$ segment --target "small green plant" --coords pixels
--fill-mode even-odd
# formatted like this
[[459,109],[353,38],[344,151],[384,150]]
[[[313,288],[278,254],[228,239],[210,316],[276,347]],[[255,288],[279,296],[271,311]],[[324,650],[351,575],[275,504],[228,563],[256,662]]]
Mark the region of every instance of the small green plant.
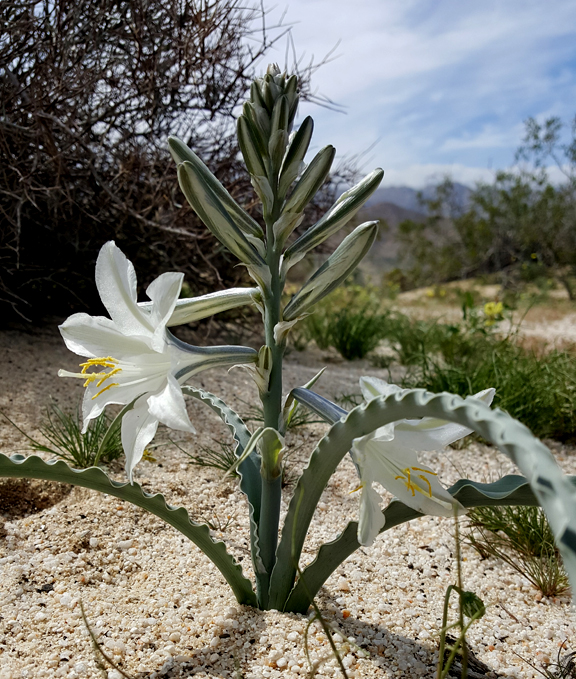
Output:
[[497,305],[488,309],[489,313],[474,313],[463,303],[464,321],[458,325],[414,320],[400,313],[390,314],[385,323],[384,336],[390,343],[400,364],[409,367],[400,384],[406,388],[422,388],[435,392],[444,391],[461,395],[477,392],[488,386],[496,388],[495,405],[526,424],[540,437],[566,441],[576,439],[576,359],[570,352],[555,350],[540,356],[525,350],[515,342],[515,335],[500,336],[493,331],[497,321],[487,326],[487,321],[495,320],[502,311]]
[[[449,585],[445,594],[437,671],[436,679],[445,679],[448,675],[457,656],[460,656],[461,664],[461,678],[466,679],[468,672],[469,653],[466,638],[466,633],[474,622],[484,616],[486,609],[481,599],[475,593],[463,590],[463,585],[461,561],[461,543],[458,518],[455,512],[455,536],[457,571],[457,585]],[[451,593],[455,591],[458,596],[458,618],[456,622],[448,625],[448,611]],[[459,628],[460,633],[457,639],[453,641],[447,636],[447,632],[454,628]],[[447,650],[448,658],[444,657]],[[451,642],[448,646],[447,640]]]
[[546,596],[555,596],[565,591],[569,585],[550,527],[542,510],[538,507],[527,506],[507,507],[486,506],[470,509],[468,516],[470,530],[466,537],[468,543],[472,545],[483,558],[494,557],[501,559],[526,578]]
[[73,414],[63,411],[56,403],[52,402],[46,407],[45,417],[40,427],[41,434],[50,443],[44,444],[32,438],[5,415],[3,416],[29,440],[31,448],[35,451],[50,454],[64,460],[78,468],[86,468],[102,464],[107,465],[120,457],[123,453],[120,432],[120,422],[116,423],[104,412],[90,422],[83,434],[78,408]]
[[376,348],[382,336],[383,327],[386,321],[386,315],[372,313],[368,307],[360,310],[348,309],[341,309],[331,321],[330,326],[331,344],[345,359],[350,360],[360,359]]
[[[314,340],[319,348],[323,350],[333,347],[347,360],[363,358],[378,345],[384,333],[384,329],[389,313],[381,310],[378,295],[374,288],[355,285],[347,285],[331,294],[304,322],[304,333],[308,341]],[[301,343],[301,337],[297,341]]]
[[238,477],[238,472],[229,470],[236,464],[237,458],[233,447],[230,443],[224,442],[217,442],[217,448],[201,447],[199,453],[195,454],[189,452],[178,443],[174,441],[170,441],[189,458],[191,464],[202,467],[209,467],[223,471],[233,477]]

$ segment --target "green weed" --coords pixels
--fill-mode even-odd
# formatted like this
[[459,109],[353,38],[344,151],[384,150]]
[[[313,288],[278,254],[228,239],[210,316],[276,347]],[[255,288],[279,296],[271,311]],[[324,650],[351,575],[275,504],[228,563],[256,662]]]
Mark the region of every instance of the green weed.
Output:
[[56,456],[79,468],[85,468],[101,464],[108,464],[119,458],[123,453],[120,431],[120,423],[114,421],[104,412],[89,422],[86,433],[82,434],[82,427],[78,408],[73,415],[64,411],[52,401],[46,408],[46,414],[40,429],[42,435],[49,443],[43,444],[29,436],[4,414],[4,417],[28,439],[31,447],[34,451],[46,453]]
[[[171,440],[171,443],[175,446],[188,457],[191,464],[202,467],[210,467],[228,473],[233,466],[237,463],[237,458],[235,454],[233,445],[225,442],[218,442],[218,448],[201,447],[199,453],[195,454],[189,452],[181,446],[178,442]],[[233,471],[229,475],[233,477],[238,476],[237,472]]]
[[554,539],[553,533],[541,508],[528,506],[506,507],[476,507],[468,512],[469,530],[466,541],[477,550],[482,557],[495,557],[504,561],[528,580],[546,596],[555,596],[565,591],[569,585]]

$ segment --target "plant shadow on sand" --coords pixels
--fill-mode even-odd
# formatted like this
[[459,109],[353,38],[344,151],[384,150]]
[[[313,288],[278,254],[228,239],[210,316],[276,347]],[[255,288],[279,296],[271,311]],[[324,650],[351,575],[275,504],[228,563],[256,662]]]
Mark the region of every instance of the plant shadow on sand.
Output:
[[[323,589],[319,597],[321,601],[319,607],[322,615],[334,634],[340,635],[340,640],[336,642],[338,647],[344,646],[346,656],[354,658],[350,670],[359,662],[365,665],[372,665],[368,672],[392,672],[395,677],[435,677],[437,665],[437,645],[432,649],[411,638],[392,632],[382,625],[367,623],[353,616],[343,619],[341,614],[331,609],[339,609],[334,598]],[[263,612],[252,609],[254,616],[249,633],[244,634],[244,640],[228,628],[221,634],[218,649],[219,659],[212,663],[209,659],[215,648],[204,646],[190,650],[190,657],[185,660],[177,658],[170,660],[161,667],[154,670],[134,674],[132,679],[151,679],[159,676],[171,678],[196,676],[219,677],[230,675],[239,678],[252,675],[255,668],[275,670],[289,669],[276,664],[282,655],[276,650],[276,660],[266,659],[274,657],[275,638],[270,635],[264,652],[258,645],[258,637],[270,633]],[[469,647],[468,679],[496,679],[502,676],[478,659],[474,653],[474,649]],[[311,625],[308,637],[317,639],[322,644],[311,649],[323,661],[318,664],[317,670],[334,659],[323,631]],[[303,632],[294,642],[285,641],[283,653],[288,656],[302,649],[304,642]],[[449,674],[449,679],[461,679],[461,667],[457,659]],[[310,676],[310,668],[307,663],[297,672],[302,676]],[[306,621],[310,618],[296,614],[285,614],[292,619]],[[334,677],[343,675],[338,668],[334,668]],[[203,657],[201,664],[196,664]]]

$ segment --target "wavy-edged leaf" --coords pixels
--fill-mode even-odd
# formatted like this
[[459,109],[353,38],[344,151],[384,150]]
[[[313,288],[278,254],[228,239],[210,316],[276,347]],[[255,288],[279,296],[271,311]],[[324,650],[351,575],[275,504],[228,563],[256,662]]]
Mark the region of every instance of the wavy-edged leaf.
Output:
[[[262,484],[260,471],[261,459],[255,448],[239,465],[237,470],[240,477],[240,488],[247,497],[249,508],[251,549],[254,570],[256,575],[258,589],[261,584],[261,578],[266,577],[266,587],[269,580],[260,555],[258,533],[258,527],[260,520]],[[209,407],[219,416],[230,431],[237,444],[235,454],[237,458],[241,458],[250,442],[252,434],[238,414],[223,401],[210,392],[187,385],[182,387],[183,393],[198,399]]]
[[172,156],[177,163],[188,161],[193,164],[206,183],[220,200],[228,213],[234,220],[240,229],[246,233],[260,238],[264,237],[263,231],[260,225],[236,202],[225,188],[202,161],[189,147],[176,137],[171,136],[168,140],[169,148]]
[[367,254],[375,239],[378,231],[378,221],[370,221],[359,226],[345,238],[333,253],[292,298],[283,311],[283,319],[288,321],[300,316],[333,290],[355,269],[363,258]]
[[[303,571],[303,582],[298,581],[290,594],[284,610],[288,612],[305,613],[311,602],[310,597],[314,597],[323,584],[343,561],[361,546],[357,539],[358,523],[354,521],[349,523],[343,532],[334,540],[321,546],[316,557]],[[538,502],[528,482],[524,477],[516,475],[508,475],[493,483],[487,484],[462,479],[447,490],[464,506],[468,508],[486,506],[537,506]],[[392,500],[383,512],[387,520],[381,532],[424,515],[396,500]],[[570,480],[576,488],[576,476],[571,476]]]
[[340,196],[333,206],[325,213],[323,217],[298,238],[286,251],[284,257],[284,270],[286,271],[299,261],[311,250],[319,245],[343,227],[359,210],[379,186],[384,173],[379,167],[353,187]]
[[94,467],[84,470],[72,470],[63,460],[45,461],[34,455],[27,457],[16,455],[9,457],[0,453],[0,477],[33,478],[61,482],[84,487],[114,496],[138,506],[155,515],[174,527],[198,546],[220,571],[232,589],[239,603],[256,606],[257,600],[250,581],[243,575],[241,567],[227,551],[223,542],[216,542],[210,535],[208,526],[191,520],[186,509],[182,507],[176,508],[167,504],[163,495],[146,493],[137,483],[120,483],[110,479],[101,469]]
[[468,427],[493,443],[517,465],[528,481],[539,504],[543,507],[555,537],[574,591],[576,594],[576,489],[559,467],[550,452],[524,425],[498,409],[493,410],[474,397],[465,399],[451,394],[432,394],[423,390],[406,390],[383,397],[379,397],[355,408],[343,419],[335,423],[318,444],[300,478],[290,503],[277,552],[277,561],[271,578],[270,593],[270,606],[281,609],[285,606],[295,579],[296,568],[310,523],[320,497],[329,479],[352,445],[353,439],[369,434],[378,428],[399,420],[434,417]]

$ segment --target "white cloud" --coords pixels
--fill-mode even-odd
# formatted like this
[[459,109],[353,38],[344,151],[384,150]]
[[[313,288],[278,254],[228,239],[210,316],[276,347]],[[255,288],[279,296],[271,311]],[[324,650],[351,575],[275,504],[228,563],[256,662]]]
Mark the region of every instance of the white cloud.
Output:
[[472,187],[479,181],[491,183],[494,178],[494,172],[486,168],[470,167],[460,164],[431,164],[414,164],[398,169],[391,169],[386,172],[381,186],[408,186],[412,188],[419,189],[429,185],[438,183],[447,177]]
[[341,39],[337,52],[342,56],[320,68],[313,80],[319,91],[347,107],[347,116],[305,105],[301,112],[313,115],[316,121],[315,143],[319,146],[332,142],[343,155],[361,152],[376,142],[372,165],[381,165],[389,172],[410,173],[414,167],[445,166],[483,172],[489,166],[504,168],[510,164],[522,136],[522,121],[530,115],[554,114],[567,119],[574,114],[576,95],[576,35],[576,4],[560,0],[540,2],[486,0],[482,3],[463,3],[459,0],[371,0],[293,0],[288,6],[286,21],[297,21],[293,33],[297,52],[320,59]]

